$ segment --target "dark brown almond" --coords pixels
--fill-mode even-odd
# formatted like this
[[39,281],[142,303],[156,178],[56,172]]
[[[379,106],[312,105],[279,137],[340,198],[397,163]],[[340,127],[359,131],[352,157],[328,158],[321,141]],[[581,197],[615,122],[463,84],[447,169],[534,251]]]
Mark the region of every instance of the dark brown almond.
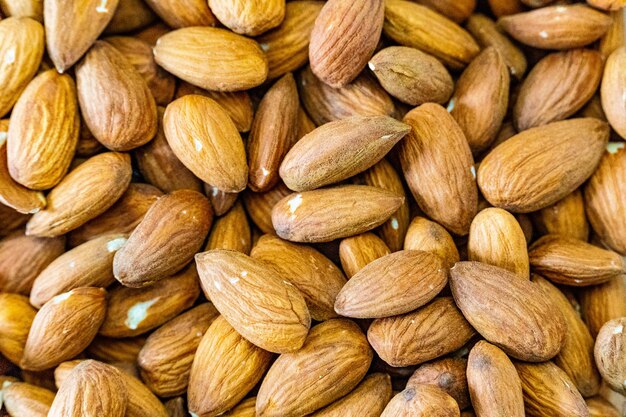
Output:
[[[589,226],[585,214],[585,209],[589,203],[583,200],[583,195],[580,190],[577,190],[550,206],[544,208],[532,214],[533,223],[541,234],[556,234],[581,240],[587,241],[589,234]],[[593,229],[598,233],[598,229]]]
[[411,222],[407,231],[404,246],[404,250],[419,250],[433,253],[439,256],[443,260],[446,267],[451,268],[454,264],[460,260],[459,252],[452,237],[446,229],[437,223],[420,216],[416,216]]
[[466,374],[466,370],[468,363],[467,359],[461,358],[444,358],[420,366],[411,376],[407,384],[407,388],[413,386],[424,384],[437,386],[453,398],[457,403],[460,409],[467,408],[470,404],[470,399],[468,389],[468,384]]

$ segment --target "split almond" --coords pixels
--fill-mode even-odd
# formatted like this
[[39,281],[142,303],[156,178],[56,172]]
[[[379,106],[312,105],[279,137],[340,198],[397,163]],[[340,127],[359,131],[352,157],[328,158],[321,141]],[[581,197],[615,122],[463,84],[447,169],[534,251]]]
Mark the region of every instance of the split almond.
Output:
[[55,397],[55,393],[47,389],[26,383],[15,382],[2,389],[2,395],[5,409],[10,415],[36,417],[46,417]]

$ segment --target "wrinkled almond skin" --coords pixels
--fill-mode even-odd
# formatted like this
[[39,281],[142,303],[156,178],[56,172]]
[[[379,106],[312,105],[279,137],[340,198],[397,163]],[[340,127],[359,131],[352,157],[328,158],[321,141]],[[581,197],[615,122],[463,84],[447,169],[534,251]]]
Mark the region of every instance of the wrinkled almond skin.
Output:
[[156,394],[162,397],[170,397],[184,394],[187,390],[193,360],[203,335],[219,314],[213,305],[209,303],[203,303],[171,320],[152,333],[148,338],[136,358],[142,379],[149,388]]
[[215,319],[202,338],[194,358],[189,381],[188,400],[188,406],[190,413],[205,417],[211,417],[220,415],[234,406],[259,382],[269,367],[272,358],[272,354],[256,346],[241,336],[227,321],[222,315]]
[[216,219],[209,236],[205,250],[220,249],[236,250],[245,254],[249,254],[252,246],[252,239],[250,227],[245,211],[241,203],[237,202],[225,215]]
[[106,291],[100,288],[88,287],[81,287],[59,295],[53,298],[40,309],[34,319],[24,350],[24,355],[20,364],[23,369],[35,371],[41,371],[53,367],[66,360],[73,358],[81,352],[91,343],[104,319],[106,306]]
[[378,355],[388,364],[394,367],[417,365],[447,354],[461,348],[476,333],[455,305],[451,297],[440,297],[434,299],[431,303],[415,311],[408,314],[375,320],[369,328],[367,336],[371,345]]
[[311,40],[309,48],[309,57],[311,68],[314,74],[325,83],[335,88],[343,87],[356,78],[374,52],[381,35],[385,13],[385,2],[381,0],[357,0],[353,1],[337,0],[330,0],[324,5],[315,22],[311,35]]
[[626,93],[626,78],[623,69],[626,64],[626,47],[622,46],[611,53],[605,64],[601,88],[602,106],[608,120],[614,130],[624,139],[626,139],[626,110],[624,110],[624,102],[623,98]]
[[455,400],[441,389],[433,385],[423,385],[419,384],[407,388],[393,397],[381,415],[381,417],[400,417],[404,416],[427,417],[460,417],[459,407]]
[[344,180],[363,171],[378,162],[390,151],[393,146],[409,132],[409,126],[387,116],[357,116],[349,118],[331,122],[319,127],[299,140],[286,155],[280,167],[280,176],[287,186],[294,191],[307,191]]
[[411,222],[407,231],[404,243],[404,250],[419,250],[433,253],[439,256],[443,260],[446,267],[451,268],[454,264],[460,260],[459,252],[452,237],[446,229],[437,223],[430,220],[424,217],[416,216]]
[[255,402],[256,404],[256,397],[251,397],[240,402],[237,406],[233,408],[229,411],[223,414],[224,417],[256,417]]
[[620,255],[609,250],[602,249],[583,241],[558,235],[546,235],[533,243],[529,249],[529,260],[533,271],[544,276],[557,283],[572,286],[585,286],[599,284],[615,278],[620,274],[626,273],[626,264]]
[[455,22],[460,23],[467,19],[476,7],[476,0],[418,0],[419,4],[423,4],[437,11]]
[[0,353],[13,363],[18,364],[21,362],[28,334],[37,311],[29,304],[27,297],[21,295],[8,293],[0,293]]
[[623,395],[626,391],[626,355],[626,337],[624,331],[624,326],[626,326],[626,317],[621,317],[610,321],[604,324],[597,336],[594,349],[595,360],[602,377],[613,390]]
[[404,202],[404,198],[390,191],[368,186],[352,185],[345,185],[288,195],[276,203],[272,210],[272,222],[278,236],[284,239],[296,242],[328,242],[338,238],[348,237],[368,231],[384,223]]
[[208,27],[189,27],[173,31],[160,37],[154,49],[155,60],[162,67],[179,78],[192,84],[208,90],[227,91],[235,91],[246,90],[259,85],[266,80],[268,71],[267,60],[257,42],[226,30]]
[[251,257],[265,262],[295,286],[302,294],[306,302],[312,318],[317,321],[323,321],[337,316],[333,308],[338,294],[347,282],[343,274],[327,257],[311,247],[300,245],[285,241],[273,235],[262,235],[251,252]]
[[302,348],[296,352],[283,354],[274,362],[264,379],[258,393],[256,405],[257,417],[294,417],[308,414],[331,403],[350,392],[364,377],[371,362],[373,353],[365,337],[356,324],[346,319],[332,319],[313,327]]
[[[256,345],[271,352],[279,353],[296,351],[302,346],[308,333],[311,321],[310,315],[304,299],[296,287],[263,262],[234,251],[220,250],[213,250],[199,254],[195,257],[204,293],[213,301],[217,309],[240,334]],[[264,296],[261,300],[255,296],[256,292],[255,288],[264,287]]]
[[190,26],[215,26],[217,21],[210,9],[207,1],[201,0],[146,0],[146,2],[159,17],[161,17],[167,25],[175,29]]
[[163,126],[166,138],[174,153],[182,163],[200,179],[222,191],[229,192],[240,192],[245,188],[248,178],[248,170],[244,145],[236,127],[229,116],[217,102],[209,98],[198,95],[186,95],[172,102],[166,109],[163,120]]
[[219,21],[234,32],[252,37],[260,34],[281,24],[285,16],[285,0],[209,0],[208,3],[211,10]]
[[[563,345],[567,328],[565,320],[555,303],[545,297],[540,287],[530,281],[523,279],[504,269],[478,262],[459,262],[450,270],[450,286],[456,303],[469,323],[484,337],[513,357],[532,362],[542,362],[555,356]],[[513,332],[504,331],[504,328],[517,330]]]
[[342,417],[353,413],[356,415],[364,417],[379,417],[392,396],[392,391],[391,380],[389,375],[381,373],[374,373],[364,378],[362,382],[350,393],[326,407],[312,414],[311,417]]
[[605,323],[613,319],[626,316],[626,276],[622,275],[602,284],[586,287],[580,292],[580,303],[582,315],[594,338]]
[[67,172],[76,147],[79,131],[78,108],[74,80],[68,75],[61,75],[53,70],[48,70],[33,79],[25,89],[16,103],[12,112],[7,141],[7,154],[9,170],[13,179],[24,186],[36,190],[49,189],[56,185]]
[[554,53],[547,56],[534,66],[521,86],[513,112],[513,120],[519,132],[534,127],[565,119],[574,114],[593,96],[600,82],[602,75],[602,59],[600,54],[596,51],[588,49],[575,49],[569,51]]
[[379,237],[372,233],[363,233],[363,234],[343,239],[340,244],[339,249],[340,260],[343,270],[349,279],[353,276],[367,265],[375,260],[391,253],[390,249],[386,245]]
[[40,22],[43,22],[43,0],[28,0],[20,1],[0,0],[0,10],[3,15],[7,17],[11,16],[20,17],[29,17]]
[[254,225],[255,225],[264,233],[276,234],[272,221],[272,207],[277,203],[292,192],[281,182],[270,191],[263,193],[256,193],[248,191],[243,193],[243,201],[247,212]]
[[468,358],[467,369],[467,382],[473,408],[480,417],[501,417],[505,416],[516,417],[525,417],[521,382],[513,364],[505,353],[497,347],[485,341],[479,341],[471,350]]
[[399,150],[400,159],[405,178],[414,197],[421,209],[430,217],[457,235],[465,235],[469,232],[470,224],[477,211],[477,189],[474,174],[474,163],[468,142],[459,126],[442,106],[432,103],[425,103],[406,114],[403,120],[413,128],[401,144]]
[[[589,234],[589,226],[585,214],[585,209],[589,203],[583,200],[583,195],[580,190],[577,190],[552,205],[545,208],[533,214],[533,222],[541,234],[557,234],[585,241],[587,241]],[[592,181],[596,174],[592,175]]]
[[467,408],[470,404],[466,373],[467,363],[467,359],[461,358],[444,358],[420,366],[411,376],[407,383],[407,387],[424,384],[437,386],[453,398],[457,403],[460,409]]
[[213,214],[211,207],[207,199],[198,192],[187,190],[179,190],[166,195],[158,199],[150,208],[143,219],[130,235],[127,242],[115,255],[113,266],[113,272],[116,279],[126,286],[133,287],[142,287],[171,275],[179,271],[192,260],[193,256],[201,247],[212,224]]
[[[582,118],[556,122],[527,130],[514,136],[491,151],[481,163],[478,172],[478,184],[483,195],[493,205],[515,213],[524,213],[536,211],[555,203],[578,188],[594,171],[604,153],[609,134],[608,126],[604,122],[590,118]],[[586,149],[583,154],[579,149]]]
[[127,189],[131,179],[131,165],[130,158],[127,154],[108,152],[92,157],[66,175],[63,179],[47,196],[47,205],[45,209],[37,213],[29,221],[26,228],[26,233],[33,236],[50,237],[59,236],[75,229],[103,213],[116,202]]
[[11,415],[16,415],[34,417],[47,417],[51,405],[55,397],[55,393],[47,389],[26,383],[15,382],[3,388],[3,400],[5,408]]

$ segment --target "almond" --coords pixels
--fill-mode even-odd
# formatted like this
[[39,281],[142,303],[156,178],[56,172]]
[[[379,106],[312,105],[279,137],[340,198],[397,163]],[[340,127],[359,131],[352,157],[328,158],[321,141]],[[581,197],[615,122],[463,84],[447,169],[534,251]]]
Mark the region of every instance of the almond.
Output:
[[256,412],[259,417],[294,417],[308,414],[329,404],[350,392],[365,376],[373,355],[365,337],[356,324],[346,319],[332,319],[313,327],[302,348],[296,352],[282,354],[274,363],[263,380],[257,397]]
[[389,152],[394,145],[408,133],[410,128],[406,125],[386,116],[356,116],[349,118],[331,122],[319,127],[299,140],[286,155],[280,167],[280,176],[289,188],[296,191],[305,191],[338,182],[361,172],[378,162]]
[[115,255],[113,266],[113,272],[116,279],[126,286],[131,287],[142,287],[171,275],[179,271],[192,260],[193,256],[201,247],[208,233],[212,222],[213,214],[208,200],[198,192],[187,190],[179,190],[166,195],[158,199],[150,208],[143,219],[131,234],[125,244]]
[[209,185],[205,183],[203,188],[210,201],[216,216],[220,216],[223,215],[231,209],[235,204],[237,200],[239,193],[232,193],[221,191],[217,188]]
[[206,245],[205,250],[220,249],[236,250],[245,254],[249,254],[252,246],[252,240],[250,226],[244,209],[240,202],[237,202],[224,216],[217,218],[212,228]]
[[411,376],[407,384],[407,388],[423,384],[437,386],[453,398],[457,403],[460,409],[464,409],[470,405],[470,401],[466,376],[467,360],[462,358],[444,358],[420,366]]
[[626,4],[623,4],[621,9],[611,12],[610,15],[612,22],[610,25],[608,30],[600,40],[599,43],[598,48],[604,59],[609,57],[612,52],[625,45],[624,34],[625,36],[624,7]]
[[444,265],[449,269],[460,260],[459,254],[454,241],[446,229],[437,223],[420,216],[416,216],[409,225],[404,243],[404,250],[419,250],[433,253],[437,255],[444,261]]
[[13,179],[28,188],[38,190],[53,188],[61,180],[68,170],[78,140],[79,128],[78,108],[74,80],[68,75],[61,75],[53,70],[48,70],[33,79],[22,93],[12,110],[7,140],[7,154],[9,170]]
[[252,221],[263,233],[276,233],[272,223],[272,209],[276,203],[292,193],[281,181],[276,187],[265,193],[254,193],[247,190],[243,195],[243,199],[246,210]]
[[[539,286],[527,280],[519,279],[515,274],[501,268],[477,262],[459,262],[450,270],[450,286],[456,303],[469,323],[488,341],[498,346],[508,354],[518,359],[533,362],[545,361],[555,356],[563,345],[567,328],[566,323],[556,304],[543,296],[543,292]],[[516,331],[505,331],[503,326]]]
[[339,253],[342,267],[348,278],[353,276],[367,265],[375,260],[391,253],[389,249],[381,239],[372,233],[365,233],[360,235],[343,239],[340,244]]
[[363,380],[352,392],[315,413],[311,414],[311,417],[340,417],[353,414],[365,417],[379,417],[392,396],[391,380],[389,375],[381,373],[374,373],[364,378]]
[[0,9],[4,16],[29,17],[40,22],[43,21],[43,0],[30,0],[14,2],[7,0],[0,0]]
[[251,397],[240,402],[237,406],[233,408],[229,411],[223,414],[223,416],[234,417],[256,417],[255,402],[256,404],[256,397]]
[[257,86],[264,82],[267,77],[268,69],[267,60],[257,42],[226,30],[207,27],[189,27],[173,31],[160,37],[154,50],[155,61],[169,72],[189,83],[208,90],[229,91],[237,91],[249,89]]
[[[533,214],[534,224],[542,234],[557,234],[585,241],[587,240],[589,233],[589,226],[585,214],[585,203],[583,200],[583,196],[579,189],[550,206],[544,208]],[[595,173],[592,178],[596,175]]]
[[410,111],[403,120],[413,128],[400,145],[399,154],[405,178],[419,206],[428,216],[456,234],[465,236],[469,231],[470,224],[477,211],[477,190],[474,174],[474,163],[468,143],[460,127],[444,108],[434,103],[426,103]]
[[374,187],[355,185],[345,185],[288,195],[275,204],[272,210],[272,222],[278,236],[284,239],[297,242],[328,242],[335,239],[356,235],[372,229],[384,223],[404,202],[404,198],[392,192]]
[[436,386],[430,385],[416,385],[407,388],[393,397],[381,415],[381,417],[399,417],[404,416],[427,417],[460,417],[459,407],[452,397]]
[[29,304],[27,297],[21,295],[8,293],[0,293],[0,353],[13,363],[18,364],[21,362],[28,334],[37,311]]
[[587,325],[593,337],[595,337],[605,323],[613,319],[626,316],[626,287],[625,276],[623,275],[610,280],[606,283],[587,287],[580,293],[581,311]]
[[[481,163],[478,172],[478,184],[484,197],[493,205],[517,213],[524,213],[538,210],[553,204],[579,187],[595,170],[604,152],[609,133],[607,125],[599,120],[590,118],[581,118],[551,123],[547,125],[533,128],[516,135],[491,151]],[[580,153],[578,149],[585,149],[585,153]]]
[[81,352],[91,343],[104,319],[106,306],[106,293],[103,289],[90,287],[81,287],[59,295],[51,299],[40,309],[35,317],[27,339],[22,360],[20,365],[23,369],[39,371],[51,368],[66,360],[73,358]]
[[132,32],[143,28],[156,20],[156,16],[150,8],[141,0],[120,0],[113,16],[103,33],[112,34]]
[[621,393],[623,396],[626,391],[626,364],[625,360],[626,344],[626,337],[624,331],[624,327],[626,324],[626,318],[622,317],[610,321],[604,324],[598,333],[594,349],[595,359],[602,377],[614,391]]
[[10,415],[36,417],[46,417],[56,395],[50,390],[26,383],[15,382],[2,389],[2,393],[4,405]]
[[440,297],[434,299],[431,303],[415,311],[408,314],[375,320],[368,329],[368,340],[380,358],[393,367],[417,365],[450,353],[460,348],[468,342],[475,332],[455,305],[451,297]]
[[621,47],[612,52],[606,62],[601,88],[602,106],[608,120],[612,127],[622,138],[626,139],[626,110],[624,110],[624,96],[626,93],[626,77],[623,73],[623,68],[626,63],[626,47]]
[[251,36],[256,36],[279,25],[283,21],[285,14],[285,0],[208,0],[209,7],[221,23],[236,33]]
[[589,417],[620,417],[620,413],[610,402],[599,396],[597,396],[590,398],[586,399],[586,403],[589,409]]
[[[191,413],[208,417],[220,415],[234,406],[252,389],[263,376],[270,364],[272,354],[256,346],[245,339],[230,325],[224,317],[221,316],[215,319],[202,338],[192,364],[188,396],[189,409]],[[212,370],[208,374],[205,370]]]
[[138,354],[146,342],[146,338],[141,336],[130,338],[117,339],[97,336],[86,350],[90,357],[109,363],[133,363],[137,361]]
[[467,19],[476,6],[476,0],[463,0],[459,1],[451,0],[418,0],[419,3],[427,6],[432,9],[437,11],[455,22],[459,23]]
[[207,1],[203,0],[147,0],[146,2],[159,17],[169,26],[173,28],[179,28],[191,26],[216,26],[217,20],[209,8]]

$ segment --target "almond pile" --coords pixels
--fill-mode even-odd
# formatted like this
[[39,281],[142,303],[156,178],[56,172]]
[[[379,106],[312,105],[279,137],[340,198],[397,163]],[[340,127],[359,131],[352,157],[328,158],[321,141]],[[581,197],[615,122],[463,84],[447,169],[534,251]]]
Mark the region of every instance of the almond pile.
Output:
[[0,417],[626,417],[626,0],[0,0]]

